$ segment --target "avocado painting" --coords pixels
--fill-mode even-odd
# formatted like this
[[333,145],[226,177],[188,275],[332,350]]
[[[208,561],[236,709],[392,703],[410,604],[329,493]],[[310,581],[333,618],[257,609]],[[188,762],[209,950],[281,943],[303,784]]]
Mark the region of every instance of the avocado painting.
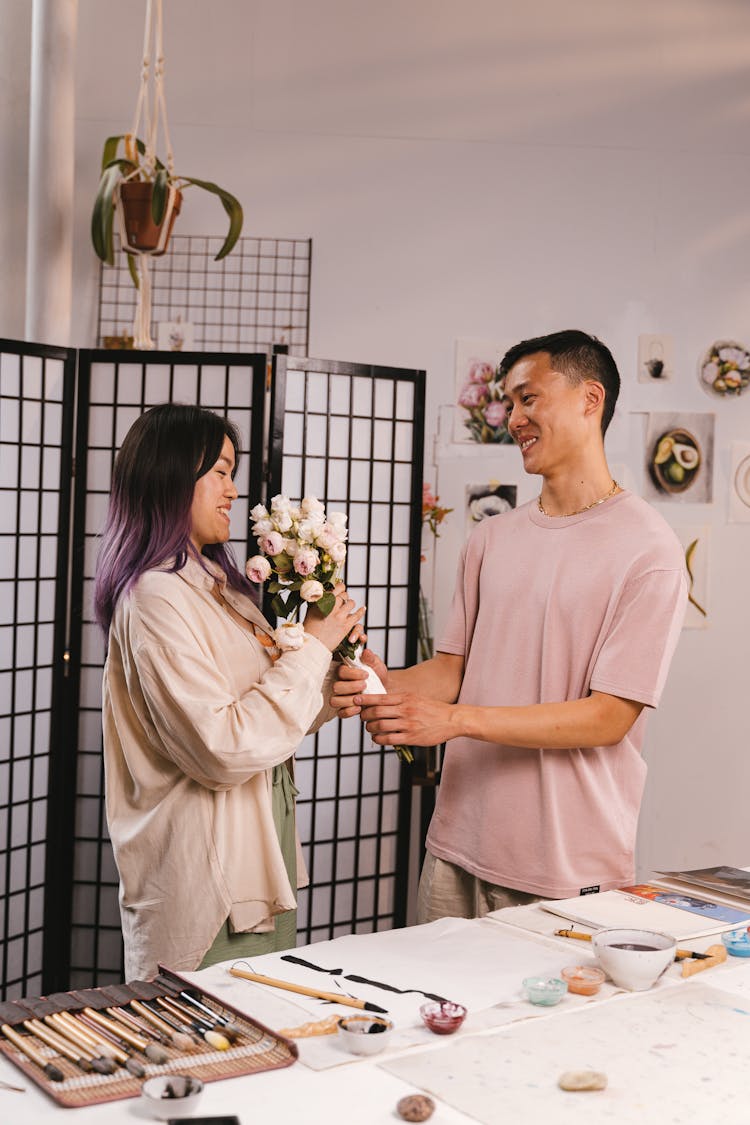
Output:
[[648,414],[645,443],[645,456],[646,480],[644,490],[645,498],[653,501],[670,502],[682,501],[712,503],[713,497],[714,415],[707,413],[670,412]]

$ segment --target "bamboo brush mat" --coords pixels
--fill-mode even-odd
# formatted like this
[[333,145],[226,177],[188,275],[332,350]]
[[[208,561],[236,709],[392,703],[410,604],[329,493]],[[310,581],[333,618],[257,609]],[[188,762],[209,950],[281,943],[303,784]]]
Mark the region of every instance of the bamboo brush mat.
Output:
[[158,996],[171,997],[185,989],[217,1014],[228,1017],[240,1033],[228,1050],[218,1050],[202,1040],[194,1042],[189,1049],[181,1050],[170,1044],[161,1043],[169,1056],[167,1063],[156,1064],[134,1051],[146,1072],[142,1078],[120,1067],[110,1075],[82,1072],[75,1064],[34,1038],[29,1039],[37,1051],[64,1075],[63,1082],[50,1080],[42,1070],[0,1033],[0,1051],[61,1106],[80,1107],[139,1096],[143,1082],[154,1075],[191,1075],[209,1082],[285,1067],[295,1062],[298,1052],[295,1044],[171,971],[161,967],[161,972],[154,982],[136,982],[0,1003],[0,1024],[7,1024],[24,1036],[23,1020],[58,1011],[76,1012],[88,1007],[103,1011],[110,1007],[126,1007],[129,999],[152,1000]]

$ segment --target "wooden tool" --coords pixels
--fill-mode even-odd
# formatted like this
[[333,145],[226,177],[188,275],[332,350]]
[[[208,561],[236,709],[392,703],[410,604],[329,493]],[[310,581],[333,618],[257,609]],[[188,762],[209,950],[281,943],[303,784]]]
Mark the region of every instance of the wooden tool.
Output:
[[702,960],[694,962],[685,962],[682,967],[682,977],[688,977],[693,975],[698,972],[723,962],[727,959],[727,949],[722,945],[716,944],[708,948]]
[[[554,932],[555,936],[559,936],[579,940],[591,941],[594,935],[569,929],[561,929]],[[707,958],[709,954],[696,952],[691,950],[677,948],[675,955],[675,961],[681,961],[685,959],[691,959],[702,960]]]
[[387,1010],[373,1003],[339,994],[327,992],[281,980],[260,975],[237,968],[232,967],[227,971],[232,975],[258,983],[335,1003],[382,1014],[387,1014]]
[[64,1075],[57,1066],[50,1062],[28,1041],[28,1037],[20,1035],[5,1023],[0,1029],[5,1037],[20,1051],[42,1070],[51,1081],[58,1082],[64,1082]]

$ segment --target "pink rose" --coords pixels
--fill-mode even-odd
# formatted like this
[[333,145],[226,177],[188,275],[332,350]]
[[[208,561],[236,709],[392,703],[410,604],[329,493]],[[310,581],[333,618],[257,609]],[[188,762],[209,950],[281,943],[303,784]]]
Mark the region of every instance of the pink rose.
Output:
[[294,569],[299,575],[306,576],[313,572],[320,561],[318,551],[308,548],[301,548],[296,554],[294,558]]
[[464,387],[459,396],[458,402],[460,406],[469,409],[480,407],[486,402],[488,395],[488,391],[485,384],[467,383]]
[[248,579],[254,583],[262,583],[268,579],[272,572],[271,565],[265,557],[258,555],[248,560],[246,564],[246,574]]
[[468,372],[468,382],[478,384],[492,382],[495,376],[495,369],[491,364],[485,361],[475,361],[470,366]]
[[505,403],[500,401],[492,401],[487,406],[485,412],[485,419],[488,425],[492,427],[500,427],[505,423],[507,416],[507,408]]
[[258,544],[261,551],[265,554],[272,557],[281,553],[284,548],[284,541],[281,535],[277,531],[272,531],[258,538]]

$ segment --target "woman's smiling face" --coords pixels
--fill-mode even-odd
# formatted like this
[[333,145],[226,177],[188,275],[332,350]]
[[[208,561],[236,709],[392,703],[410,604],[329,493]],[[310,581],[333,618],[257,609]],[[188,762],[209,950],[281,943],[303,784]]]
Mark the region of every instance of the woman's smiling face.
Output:
[[228,541],[230,534],[230,515],[231,503],[239,496],[232,477],[235,467],[235,459],[234,448],[229,437],[225,437],[219,458],[211,468],[199,478],[195,486],[191,510],[191,541],[199,552],[208,544],[224,542]]

